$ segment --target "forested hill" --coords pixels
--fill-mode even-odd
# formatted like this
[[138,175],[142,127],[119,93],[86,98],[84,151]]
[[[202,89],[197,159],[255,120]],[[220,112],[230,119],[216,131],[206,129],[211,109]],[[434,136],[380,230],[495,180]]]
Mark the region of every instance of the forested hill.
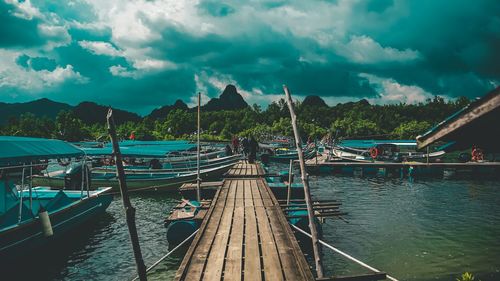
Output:
[[[365,100],[328,106],[319,96],[309,96],[301,103],[296,101],[296,109],[302,136],[321,137],[328,133],[349,138],[414,138],[453,113],[467,105],[469,101],[465,98],[447,101],[437,96],[423,103],[413,104],[374,105]],[[282,135],[291,135],[292,131],[288,109],[283,99],[272,103],[263,111],[258,105],[248,106],[234,86],[228,86],[220,97],[209,102],[203,107],[201,120],[204,140],[228,140],[233,135],[254,135],[259,137],[271,134]],[[93,103],[83,103],[75,107],[63,106],[55,119],[49,118],[55,114],[47,114],[47,118],[40,118],[40,112],[24,113],[18,117],[11,118],[0,127],[0,134],[7,135],[50,137],[73,141],[88,139],[93,140],[106,138],[104,120],[107,107],[97,105]],[[160,108],[143,118],[133,113],[115,110],[116,115],[115,119],[118,124],[118,132],[124,139],[134,130],[136,138],[145,140],[162,139],[190,138],[196,130],[196,110],[188,108],[182,101],[178,101],[173,105]]]
[[35,115],[40,117],[45,116],[49,118],[54,119],[61,110],[71,110],[73,107],[67,104],[57,102],[44,98],[32,101],[23,103],[4,103],[0,102],[0,125],[7,122],[8,118],[19,117],[21,114],[29,112]]

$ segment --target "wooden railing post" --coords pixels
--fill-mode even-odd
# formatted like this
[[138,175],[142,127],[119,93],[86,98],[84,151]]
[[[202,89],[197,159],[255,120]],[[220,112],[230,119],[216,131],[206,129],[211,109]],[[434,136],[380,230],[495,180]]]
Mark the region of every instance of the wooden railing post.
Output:
[[135,209],[132,205],[128,194],[128,190],[125,178],[125,174],[122,161],[120,150],[116,133],[116,128],[113,116],[113,112],[110,108],[107,115],[108,134],[109,133],[112,143],[113,149],[113,153],[115,160],[116,168],[122,200],[125,212],[127,224],[132,245],[135,260],[138,274],[140,281],[147,281],[146,269],[142,255],[138,237],[135,219]]
[[287,205],[290,205],[292,184],[293,174],[293,161],[292,159],[290,160],[289,173],[288,185],[287,194]]
[[291,120],[292,125],[295,138],[295,141],[298,154],[301,172],[301,177],[304,189],[304,194],[305,200],[307,207],[309,223],[309,227],[311,232],[312,240],[312,244],[314,256],[317,275],[318,278],[323,278],[323,268],[319,248],[319,243],[317,233],[316,225],[314,219],[314,213],[308,181],[308,176],[306,171],[302,147],[301,139],[298,130],[297,126],[296,117],[293,107],[293,103],[288,89],[285,84],[283,87],[285,92],[286,97],[286,101],[290,112]]
[[198,93],[198,108],[197,113],[198,111],[197,118],[197,191],[196,189],[197,194],[197,198],[198,202],[201,202],[201,187],[200,166],[200,134],[201,128],[200,130],[201,122],[200,114],[201,98],[201,93]]

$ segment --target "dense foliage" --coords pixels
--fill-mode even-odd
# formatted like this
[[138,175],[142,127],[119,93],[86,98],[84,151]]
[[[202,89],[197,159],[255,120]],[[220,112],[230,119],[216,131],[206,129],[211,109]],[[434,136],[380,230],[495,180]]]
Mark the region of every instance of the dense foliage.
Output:
[[[437,123],[466,105],[470,102],[465,98],[460,98],[454,101],[446,101],[438,96],[424,103],[412,105],[403,104],[391,105],[371,105],[365,100],[337,105],[333,107],[296,103],[296,111],[302,136],[307,137],[320,138],[328,133],[347,138],[395,138],[410,139],[424,132]],[[269,105],[267,109],[263,110],[257,105],[243,109],[202,112],[201,120],[203,129],[202,140],[229,140],[232,135],[254,135],[258,137],[264,137],[268,135],[281,135],[288,136],[292,135],[289,112],[284,99]],[[63,139],[68,141],[89,140],[101,140],[106,138],[106,130],[105,125],[96,123],[88,125],[81,121],[70,111],[61,111],[55,120],[47,118],[39,118],[30,113],[25,113],[19,118],[10,118],[6,125],[0,128],[0,134],[7,135],[28,136]],[[127,122],[119,125],[117,130],[120,137],[128,138],[133,131],[136,138],[143,140],[164,140],[181,138],[186,139],[194,136],[196,129],[196,112],[178,109],[169,112],[165,119],[154,119],[147,117],[137,122]]]

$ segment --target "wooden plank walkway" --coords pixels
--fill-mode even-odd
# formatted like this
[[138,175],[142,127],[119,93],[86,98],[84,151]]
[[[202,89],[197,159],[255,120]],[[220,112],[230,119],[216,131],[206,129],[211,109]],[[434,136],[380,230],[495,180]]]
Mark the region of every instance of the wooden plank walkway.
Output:
[[258,178],[265,173],[259,165],[240,162],[232,169],[227,174],[239,178],[226,178],[222,186],[217,192],[212,204],[176,274],[175,280],[315,280],[312,273],[285,216],[281,210],[279,204],[263,178]]
[[235,165],[225,174],[225,178],[256,178],[261,177],[265,175],[265,171],[263,169],[260,165],[247,163],[246,161],[240,161]]

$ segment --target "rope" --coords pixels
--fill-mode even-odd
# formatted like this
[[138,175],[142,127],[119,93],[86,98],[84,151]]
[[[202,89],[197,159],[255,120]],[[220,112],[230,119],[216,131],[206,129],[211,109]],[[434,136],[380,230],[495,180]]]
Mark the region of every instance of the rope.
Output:
[[[341,255],[350,260],[372,271],[376,273],[380,273],[381,271],[364,263],[361,261],[338,249],[337,249],[323,241],[318,239],[319,243],[327,247]],[[307,232],[292,224],[289,224],[298,231],[305,235],[309,237],[311,237],[311,235]],[[398,281],[399,280],[386,274],[386,278],[394,281]]]
[[[179,248],[193,237],[199,230],[198,228],[195,232],[194,232],[187,238],[175,247],[169,252],[154,263],[149,267],[146,269],[146,273],[148,272],[155,267],[166,258]],[[135,281],[139,279],[139,276],[137,276],[131,281]]]

